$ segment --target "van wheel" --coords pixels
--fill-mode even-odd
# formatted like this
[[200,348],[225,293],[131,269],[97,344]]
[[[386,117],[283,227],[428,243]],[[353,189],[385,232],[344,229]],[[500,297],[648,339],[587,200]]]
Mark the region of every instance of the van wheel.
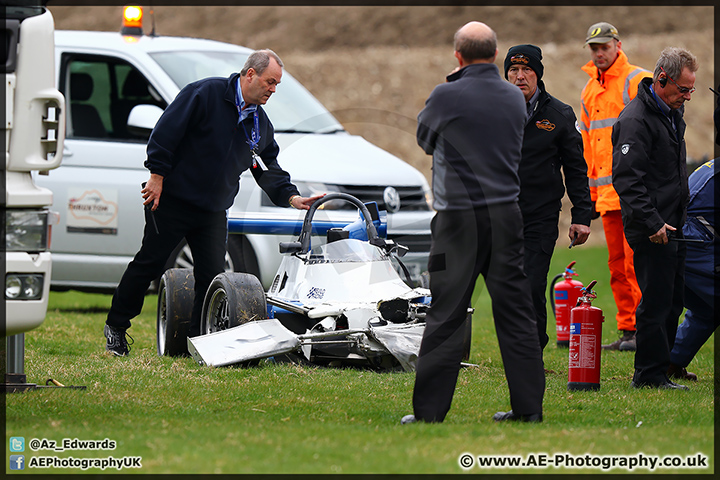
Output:
[[235,272],[231,273],[226,272],[218,275],[213,279],[204,299],[201,322],[201,334],[207,334],[228,329],[249,322],[267,318],[267,305],[264,291],[261,282],[253,275]]
[[[228,244],[226,253],[224,270],[227,272],[242,272],[254,275],[259,277],[259,269],[257,259],[250,243],[244,235],[232,234],[228,236]],[[193,268],[194,263],[191,250],[186,241],[183,239],[170,256],[166,264],[165,269],[176,268]]]
[[157,350],[159,356],[180,356],[188,354],[187,342],[194,300],[194,277],[192,269],[169,269],[162,276],[159,284],[157,318]]

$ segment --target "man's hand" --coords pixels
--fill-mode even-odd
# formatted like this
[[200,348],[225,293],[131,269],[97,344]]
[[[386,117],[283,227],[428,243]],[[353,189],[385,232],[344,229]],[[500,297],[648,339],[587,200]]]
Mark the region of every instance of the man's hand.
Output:
[[155,211],[158,207],[163,185],[164,177],[158,174],[151,174],[149,179],[141,191],[144,200],[143,203],[146,206],[150,206],[151,211]]
[[649,239],[652,243],[659,244],[667,244],[669,240],[667,235],[667,231],[676,231],[676,228],[668,224],[664,224],[664,226],[654,234],[649,237]]
[[594,220],[600,217],[600,213],[596,211],[596,203],[594,200],[592,203],[592,208],[591,219]]
[[318,200],[327,194],[322,194],[311,197],[306,197],[296,196],[292,197],[290,201],[290,205],[295,208],[301,210],[309,210],[310,206]]
[[[568,233],[568,235],[573,245],[580,245],[584,244],[587,240],[590,234],[590,227],[585,225],[577,224],[571,224]],[[574,237],[577,236],[577,238]]]

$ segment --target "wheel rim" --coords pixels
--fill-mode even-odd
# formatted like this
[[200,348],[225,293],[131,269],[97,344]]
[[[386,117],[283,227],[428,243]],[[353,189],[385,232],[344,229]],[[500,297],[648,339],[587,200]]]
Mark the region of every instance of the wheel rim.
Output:
[[230,324],[228,300],[227,294],[224,289],[220,288],[214,291],[209,302],[208,315],[206,323],[206,334],[228,329]]
[[164,355],[165,354],[167,325],[167,307],[166,290],[163,286],[159,294],[160,302],[158,315],[159,315],[158,331],[157,338],[159,354]]

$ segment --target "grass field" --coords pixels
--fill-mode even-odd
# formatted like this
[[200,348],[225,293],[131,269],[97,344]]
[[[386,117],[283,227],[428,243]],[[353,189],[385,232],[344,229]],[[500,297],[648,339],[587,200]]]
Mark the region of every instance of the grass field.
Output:
[[[130,331],[135,340],[130,358],[114,358],[105,353],[102,328],[111,297],[73,292],[52,293],[47,320],[40,328],[26,334],[26,371],[29,382],[43,384],[50,377],[66,385],[85,385],[87,390],[43,389],[6,396],[6,446],[12,436],[26,438],[25,464],[45,456],[84,458],[141,457],[141,469],[122,470],[127,473],[279,473],[283,474],[422,473],[628,473],[629,469],[580,468],[588,462],[610,462],[603,456],[688,457],[697,465],[698,454],[706,456],[706,468],[655,468],[654,473],[714,473],[713,386],[713,341],[707,342],[690,367],[701,379],[686,392],[631,389],[633,354],[610,351],[602,354],[601,390],[596,392],[567,392],[567,352],[555,347],[554,330],[544,356],[548,372],[543,424],[495,424],[491,418],[496,411],[509,409],[508,394],[491,316],[489,298],[479,282],[476,292],[471,362],[478,365],[461,371],[452,408],[444,424],[399,425],[400,418],[410,412],[414,374],[319,368],[270,363],[251,368],[202,368],[189,359],[157,357],[155,343],[155,296],[148,296],[143,312]],[[550,272],[551,278],[574,259],[582,283],[598,280],[596,305],[605,311],[604,343],[615,339],[614,303],[609,288],[605,249],[596,247],[567,248],[558,245]],[[31,439],[66,440],[115,440],[115,450],[73,451],[30,450]],[[524,467],[480,468],[477,463],[479,456],[520,456],[529,464]],[[11,473],[101,473],[101,469],[59,468],[45,469],[28,468]],[[458,460],[466,452],[475,457],[473,467],[462,469]],[[564,467],[542,466],[543,456],[565,460]],[[648,468],[635,467],[632,473],[650,473]]]

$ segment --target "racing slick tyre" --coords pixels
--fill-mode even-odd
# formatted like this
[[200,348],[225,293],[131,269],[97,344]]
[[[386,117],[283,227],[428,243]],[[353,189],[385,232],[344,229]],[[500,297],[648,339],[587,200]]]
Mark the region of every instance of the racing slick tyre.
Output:
[[212,281],[204,299],[200,329],[202,334],[207,334],[228,329],[249,322],[268,318],[267,305],[264,290],[258,278],[250,274],[234,272],[225,272],[217,275]]
[[169,269],[161,277],[158,289],[157,332],[157,350],[159,356],[182,356],[188,354],[187,345],[187,340],[195,295],[194,290],[194,277],[192,269]]

